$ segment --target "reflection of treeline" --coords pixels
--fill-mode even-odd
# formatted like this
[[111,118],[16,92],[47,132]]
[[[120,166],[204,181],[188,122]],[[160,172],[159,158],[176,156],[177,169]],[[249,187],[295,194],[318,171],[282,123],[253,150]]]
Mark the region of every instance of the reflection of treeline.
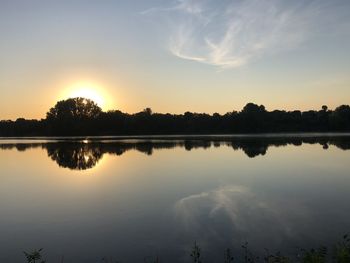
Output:
[[113,135],[158,134],[214,134],[237,133],[288,132],[341,132],[350,131],[350,106],[346,105],[339,106],[334,110],[330,110],[324,105],[321,110],[299,111],[285,111],[281,110],[267,111],[264,106],[248,103],[240,112],[234,111],[223,114],[215,113],[211,115],[203,113],[165,114],[155,113],[149,108],[134,114],[129,114],[118,111],[103,112],[94,102],[81,98],[76,98],[58,102],[47,114],[47,118],[40,120],[27,120],[20,118],[15,121],[0,121],[0,136],[59,135]]
[[130,150],[135,150],[150,155],[156,150],[165,149],[171,149],[177,147],[183,148],[189,151],[198,148],[206,149],[212,147],[226,146],[231,147],[235,150],[243,150],[246,155],[251,158],[261,155],[265,155],[270,146],[278,147],[290,145],[300,146],[304,143],[311,144],[320,144],[324,149],[328,149],[329,145],[333,145],[341,149],[346,150],[350,150],[350,138],[345,136],[327,137],[252,137],[237,137],[225,138],[221,137],[185,138],[178,138],[175,140],[171,137],[155,140],[134,140],[106,141],[104,142],[91,140],[87,143],[80,141],[66,141],[47,143],[22,143],[16,144],[0,143],[0,149],[16,149],[19,151],[24,151],[28,149],[40,147],[47,150],[48,156],[62,167],[73,169],[83,170],[94,167],[104,154],[108,154],[121,155]]

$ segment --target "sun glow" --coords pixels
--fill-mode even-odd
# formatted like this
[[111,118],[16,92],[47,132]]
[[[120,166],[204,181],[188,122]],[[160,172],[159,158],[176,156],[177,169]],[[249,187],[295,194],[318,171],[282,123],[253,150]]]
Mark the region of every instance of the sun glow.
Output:
[[100,86],[88,83],[78,83],[74,85],[65,90],[63,95],[64,99],[68,98],[72,98],[81,97],[92,100],[100,106],[100,107],[104,109],[104,108],[108,107],[108,103],[107,99],[108,97]]
[[70,98],[81,97],[92,100],[97,103],[100,107],[102,107],[106,104],[105,103],[104,99],[101,94],[99,94],[96,90],[89,88],[79,88],[81,89],[73,90],[69,96]]

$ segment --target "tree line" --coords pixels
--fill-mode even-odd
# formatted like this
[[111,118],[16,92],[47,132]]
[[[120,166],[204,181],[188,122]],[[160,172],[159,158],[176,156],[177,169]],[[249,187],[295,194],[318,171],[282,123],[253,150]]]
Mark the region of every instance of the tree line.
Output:
[[122,112],[118,110],[104,111],[93,101],[85,98],[72,98],[58,102],[47,113],[45,119],[37,120],[27,120],[19,117],[16,121],[6,120],[0,121],[0,136],[47,136],[128,135],[150,135],[185,134],[226,134],[249,133],[271,133],[294,132],[350,132],[350,105],[342,105],[333,110],[324,105],[320,110],[299,111],[301,110],[289,111],[279,110],[267,111],[264,106],[251,103],[246,104],[241,111],[234,111],[223,114],[216,113],[212,114],[187,112],[183,114],[153,113],[151,109],[147,108],[140,112],[132,114]]

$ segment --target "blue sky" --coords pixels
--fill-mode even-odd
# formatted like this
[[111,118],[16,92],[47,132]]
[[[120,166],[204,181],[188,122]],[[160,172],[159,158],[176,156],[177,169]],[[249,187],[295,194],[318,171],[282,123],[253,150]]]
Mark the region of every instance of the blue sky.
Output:
[[134,113],[150,106],[154,111],[181,113],[185,111],[210,112],[224,112],[241,109],[249,101],[265,105],[270,110],[277,108],[292,109],[318,109],[324,104],[332,107],[350,103],[350,1],[341,0],[288,1],[284,0],[151,0],[115,0],[92,1],[88,0],[55,1],[45,0],[0,0],[0,119],[13,119],[20,116],[28,118],[40,118],[45,116],[45,112],[59,99],[69,96],[71,89],[77,88],[76,83],[90,83],[107,101],[105,109],[112,108]]

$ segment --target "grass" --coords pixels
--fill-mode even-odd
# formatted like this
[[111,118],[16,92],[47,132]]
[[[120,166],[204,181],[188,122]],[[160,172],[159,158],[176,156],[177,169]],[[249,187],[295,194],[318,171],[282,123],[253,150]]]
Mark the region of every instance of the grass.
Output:
[[[232,254],[232,250],[228,248],[224,252],[224,256],[222,261],[216,261],[214,262],[233,263],[310,263],[350,263],[350,239],[349,235],[344,235],[341,242],[339,242],[332,247],[328,248],[323,246],[316,249],[311,249],[307,250],[303,249],[299,249],[294,257],[285,256],[279,252],[272,254],[266,249],[266,255],[263,257],[256,256],[249,248],[248,241],[241,246],[242,250],[242,254],[236,256]],[[189,254],[192,263],[204,263],[208,262],[202,256],[202,251],[197,242],[195,242]],[[28,263],[46,263],[42,256],[43,249],[39,249],[28,252],[24,252],[24,254]],[[163,261],[158,257],[145,259],[143,263],[155,263],[168,262],[165,260]],[[122,263],[111,259],[103,258],[100,263]],[[60,263],[64,263],[63,257]]]

